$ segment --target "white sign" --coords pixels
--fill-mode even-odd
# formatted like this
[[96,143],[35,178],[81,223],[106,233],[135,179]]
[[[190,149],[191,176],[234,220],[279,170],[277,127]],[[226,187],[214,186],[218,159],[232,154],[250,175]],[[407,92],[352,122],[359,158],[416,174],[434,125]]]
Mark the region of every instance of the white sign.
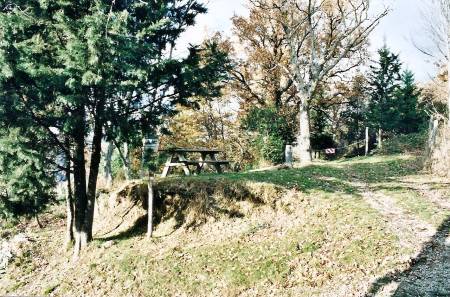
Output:
[[335,154],[336,153],[336,149],[334,148],[327,148],[329,149],[325,149],[325,153],[331,155],[331,154]]

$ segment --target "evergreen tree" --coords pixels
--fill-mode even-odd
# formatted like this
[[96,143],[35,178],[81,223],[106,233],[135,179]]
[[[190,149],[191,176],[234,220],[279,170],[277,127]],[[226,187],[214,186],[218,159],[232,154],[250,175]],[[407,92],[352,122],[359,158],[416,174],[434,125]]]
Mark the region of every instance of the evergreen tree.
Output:
[[[192,47],[187,57],[178,59],[172,58],[172,51],[177,40],[187,27],[193,25],[196,16],[206,11],[205,7],[196,0],[157,0],[148,2],[137,0],[82,0],[70,1],[0,0],[0,118],[12,126],[42,130],[46,133],[46,145],[74,165],[70,168],[61,168],[73,174],[74,183],[75,235],[75,254],[92,239],[92,228],[96,190],[101,154],[101,143],[106,131],[126,131],[133,135],[138,131],[143,136],[155,129],[165,117],[173,114],[175,104],[192,105],[190,98],[214,89],[206,88],[222,78],[218,74],[221,70],[202,63],[200,48]],[[87,136],[92,134],[91,145],[87,145]],[[90,162],[86,161],[86,150],[90,151]]]
[[395,100],[399,113],[399,119],[395,131],[399,133],[405,134],[418,132],[422,128],[425,123],[426,115],[423,109],[419,104],[420,91],[418,89],[415,84],[414,75],[411,71],[405,70],[402,74],[401,79],[401,83],[395,94]]
[[53,201],[55,180],[51,165],[47,163],[44,157],[44,150],[29,149],[35,147],[31,140],[24,137],[19,129],[5,130],[0,136],[0,219],[16,218],[20,216],[37,216],[39,212],[43,210],[49,202]]
[[369,84],[369,102],[367,118],[369,126],[376,129],[380,129],[383,131],[393,131],[396,129],[399,119],[399,113],[397,106],[395,95],[397,90],[399,87],[401,64],[399,56],[393,53],[392,53],[386,46],[379,50],[379,59],[377,65],[371,66],[371,70],[368,76]]
[[367,80],[363,76],[357,75],[353,80],[348,99],[349,101],[346,108],[342,114],[346,126],[348,131],[346,136],[348,143],[353,143],[359,141],[365,137],[364,133],[365,127],[365,119],[367,100],[367,96],[366,92],[367,86]]

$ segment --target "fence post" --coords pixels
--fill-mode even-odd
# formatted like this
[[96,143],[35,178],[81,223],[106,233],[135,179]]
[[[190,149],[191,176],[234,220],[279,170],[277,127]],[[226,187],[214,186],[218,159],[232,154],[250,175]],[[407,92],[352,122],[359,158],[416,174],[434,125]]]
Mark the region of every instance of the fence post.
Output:
[[365,156],[368,156],[369,150],[369,129],[367,126],[365,129]]

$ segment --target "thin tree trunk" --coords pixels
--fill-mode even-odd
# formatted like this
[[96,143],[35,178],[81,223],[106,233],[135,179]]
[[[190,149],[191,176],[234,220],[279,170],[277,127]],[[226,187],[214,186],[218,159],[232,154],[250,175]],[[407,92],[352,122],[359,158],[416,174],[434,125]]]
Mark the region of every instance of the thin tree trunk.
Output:
[[369,152],[369,129],[367,126],[365,129],[365,156],[368,156]]
[[383,146],[382,139],[382,130],[380,127],[378,130],[378,144],[377,146],[380,150]]
[[127,142],[126,141],[123,145],[123,164],[124,162],[123,168],[126,180],[129,180],[130,178],[130,163],[129,150],[129,146]]
[[105,157],[105,162],[104,171],[105,175],[106,185],[107,188],[111,188],[112,184],[112,170],[111,166],[113,150],[114,150],[114,145],[112,141],[109,141],[107,147],[107,151]]
[[71,179],[70,170],[66,170],[67,186],[66,207],[66,233],[65,246],[67,247],[73,242],[74,238],[73,230],[74,218],[74,210],[73,199],[72,186]]
[[86,214],[84,227],[86,231],[87,237],[88,242],[92,240],[92,232],[94,216],[95,204],[96,196],[97,182],[101,158],[101,144],[103,136],[103,112],[104,108],[103,104],[104,100],[99,100],[96,110],[96,117],[94,127],[94,132],[92,144],[91,158],[90,165],[88,185],[87,192],[87,214]]
[[[450,128],[450,34],[449,32],[448,45],[448,49],[447,68],[447,84],[448,88],[447,101],[447,110],[448,114],[447,123]],[[450,29],[449,30],[450,32]]]
[[75,239],[74,250],[74,258],[78,258],[80,251],[88,244],[88,235],[84,227],[87,205],[85,157],[85,137],[84,135],[86,127],[84,106],[80,106],[76,111],[76,114],[79,118],[77,126],[74,130],[74,152],[73,165],[74,187],[75,209],[74,223],[75,229],[74,235]]
[[151,238],[153,233],[153,222],[154,202],[154,179],[153,174],[149,172],[148,189],[148,208],[147,213],[148,217],[147,228],[147,238]]
[[310,131],[310,125],[309,112],[308,101],[307,97],[302,95],[299,106],[298,123],[299,121],[299,130],[297,138],[297,146],[295,150],[295,156],[302,164],[307,164],[312,162],[311,150]]
[[121,147],[119,143],[113,139],[113,142],[118,151],[119,155],[121,159],[122,160],[124,173],[126,180],[129,180],[130,178],[130,170],[129,166],[130,162],[129,157],[129,150],[128,145],[126,142],[124,143],[122,149]]
[[39,219],[38,213],[35,213],[35,216],[36,222],[39,228],[42,229],[43,227],[43,226]]

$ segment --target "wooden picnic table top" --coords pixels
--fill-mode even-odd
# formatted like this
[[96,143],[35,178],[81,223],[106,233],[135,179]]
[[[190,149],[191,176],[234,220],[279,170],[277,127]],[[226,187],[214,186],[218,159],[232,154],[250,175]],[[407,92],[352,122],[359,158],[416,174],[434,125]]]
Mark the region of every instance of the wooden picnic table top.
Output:
[[160,152],[177,153],[219,153],[223,151],[218,149],[198,148],[180,148],[174,147],[176,148],[159,149]]

